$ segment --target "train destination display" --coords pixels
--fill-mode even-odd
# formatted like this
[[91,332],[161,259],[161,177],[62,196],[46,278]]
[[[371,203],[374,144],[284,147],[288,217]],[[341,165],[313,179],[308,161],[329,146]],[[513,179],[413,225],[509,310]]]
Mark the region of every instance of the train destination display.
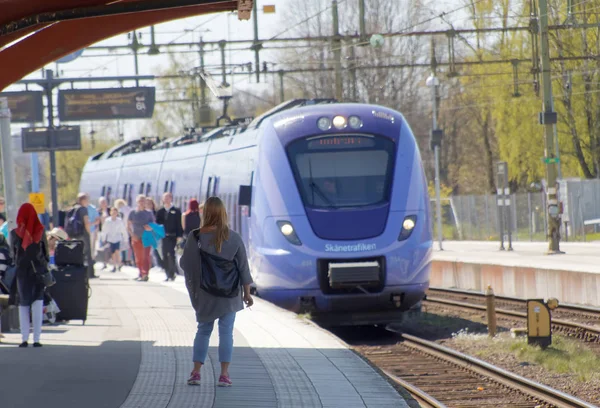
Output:
[[335,147],[348,149],[357,148],[366,148],[375,146],[375,141],[372,137],[358,136],[330,136],[326,137],[322,137],[308,141],[308,149],[313,150],[330,148]]
[[152,118],[155,104],[155,87],[137,87],[132,88],[87,89],[59,90],[59,116],[61,121],[110,120],[115,119],[135,119]]
[[44,121],[43,112],[43,92],[39,91],[24,91],[22,92],[4,92],[0,93],[0,97],[6,97],[8,100],[8,104],[11,114],[11,123],[27,123],[29,124]]

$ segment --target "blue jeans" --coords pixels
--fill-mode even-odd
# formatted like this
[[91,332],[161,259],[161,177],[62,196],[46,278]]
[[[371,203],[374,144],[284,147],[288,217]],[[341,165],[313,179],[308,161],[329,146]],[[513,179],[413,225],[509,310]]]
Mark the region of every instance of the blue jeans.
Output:
[[[220,362],[231,362],[233,350],[233,330],[236,313],[234,311],[219,318],[219,344],[218,353]],[[198,329],[195,337],[193,351],[193,362],[204,364],[208,351],[210,337],[214,326],[214,321],[209,321],[211,322],[198,323]]]

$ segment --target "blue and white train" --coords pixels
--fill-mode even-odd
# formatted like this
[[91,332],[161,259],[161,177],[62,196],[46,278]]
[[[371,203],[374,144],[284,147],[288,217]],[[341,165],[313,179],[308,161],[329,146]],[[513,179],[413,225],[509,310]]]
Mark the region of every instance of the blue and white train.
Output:
[[140,192],[158,200],[166,190],[173,193],[176,205],[184,208],[190,198],[205,199],[213,194],[222,198],[230,215],[231,228],[241,233],[247,245],[252,274],[260,297],[293,311],[308,311],[324,324],[353,325],[385,324],[400,321],[404,312],[419,306],[429,284],[432,244],[427,184],[418,147],[409,125],[399,112],[375,105],[333,103],[321,100],[292,100],[276,107],[245,126],[219,128],[199,137],[189,135],[160,143],[142,139],[122,144],[89,159],[82,175],[80,189],[89,193],[94,200],[105,195],[111,200],[122,197],[132,204]]

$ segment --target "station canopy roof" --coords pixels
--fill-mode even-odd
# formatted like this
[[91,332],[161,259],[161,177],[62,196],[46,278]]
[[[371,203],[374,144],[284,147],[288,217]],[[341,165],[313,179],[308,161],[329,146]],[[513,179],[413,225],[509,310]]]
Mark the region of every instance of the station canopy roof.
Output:
[[186,17],[216,12],[238,10],[239,19],[247,19],[252,6],[252,0],[0,0],[0,91],[30,73],[42,68],[47,64],[106,38],[147,26]]

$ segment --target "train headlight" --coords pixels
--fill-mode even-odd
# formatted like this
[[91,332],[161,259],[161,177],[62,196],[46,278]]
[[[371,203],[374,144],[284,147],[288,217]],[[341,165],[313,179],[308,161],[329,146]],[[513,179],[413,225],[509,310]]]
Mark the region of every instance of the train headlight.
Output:
[[363,124],[360,118],[356,116],[350,116],[348,119],[348,123],[350,127],[354,129],[358,129],[362,127]]
[[291,223],[287,221],[277,221],[277,224],[280,230],[280,231],[288,241],[289,242],[294,245],[302,245],[302,244],[297,235]]
[[333,126],[337,128],[338,129],[342,129],[346,127],[347,122],[345,117],[341,116],[337,116],[333,118]]
[[322,117],[318,120],[317,125],[321,131],[325,131],[330,129],[331,127],[331,121],[329,118],[325,117]]
[[283,235],[288,236],[292,235],[294,232],[293,226],[290,224],[285,223],[287,224],[282,224],[280,227],[280,229]]
[[404,222],[403,223],[403,229],[408,230],[410,230],[409,231],[413,229],[415,225],[415,221],[411,218],[405,218]]
[[405,217],[402,225],[402,229],[398,238],[399,241],[402,241],[408,239],[412,233],[416,225],[416,223],[417,217],[414,215],[410,215]]

